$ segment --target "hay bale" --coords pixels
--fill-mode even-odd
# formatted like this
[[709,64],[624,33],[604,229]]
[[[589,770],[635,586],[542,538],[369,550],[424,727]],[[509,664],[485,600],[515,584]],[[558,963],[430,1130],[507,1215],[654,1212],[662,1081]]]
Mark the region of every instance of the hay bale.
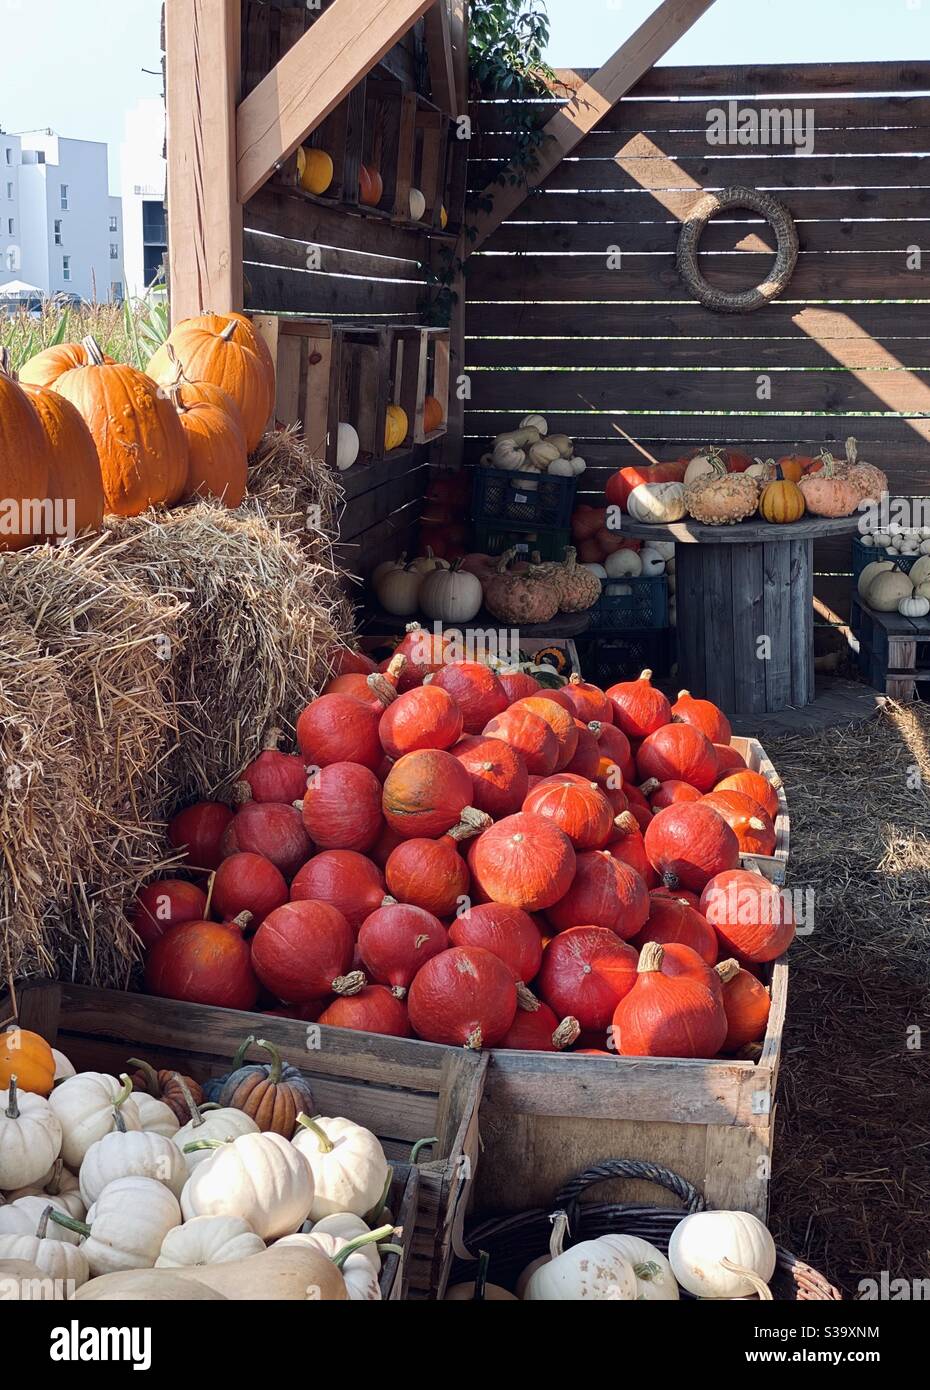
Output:
[[0,709],[4,710],[0,775],[4,782],[4,854],[0,869],[0,898],[8,974],[50,969],[53,957],[65,974],[99,983],[126,984],[135,956],[135,942],[124,913],[126,903],[163,860],[163,831],[157,822],[165,792],[163,764],[178,735],[167,646],[175,639],[181,605],[172,597],[157,598],[115,574],[105,544],[99,538],[91,543],[0,553],[0,582],[9,655],[0,665]]

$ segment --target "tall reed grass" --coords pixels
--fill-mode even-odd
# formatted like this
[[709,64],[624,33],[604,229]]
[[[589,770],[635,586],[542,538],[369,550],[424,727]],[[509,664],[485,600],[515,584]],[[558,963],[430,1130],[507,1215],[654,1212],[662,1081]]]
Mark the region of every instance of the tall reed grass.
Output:
[[165,298],[156,294],[144,299],[127,300],[122,303],[86,303],[75,305],[53,299],[46,301],[38,315],[19,308],[9,312],[0,311],[0,345],[10,349],[14,371],[40,350],[66,342],[76,342],[89,335],[96,338],[104,352],[119,361],[143,368],[156,349],[167,337],[169,329],[169,306]]

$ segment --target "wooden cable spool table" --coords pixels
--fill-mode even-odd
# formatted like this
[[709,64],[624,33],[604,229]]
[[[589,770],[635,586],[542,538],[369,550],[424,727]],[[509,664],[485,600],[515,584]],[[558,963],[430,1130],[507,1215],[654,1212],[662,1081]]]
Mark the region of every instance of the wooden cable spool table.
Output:
[[807,517],[793,524],[776,525],[755,519],[728,526],[707,526],[688,519],[666,525],[639,523],[624,515],[621,534],[632,538],[675,542],[679,684],[694,695],[708,698],[733,714],[763,714],[811,704],[815,699],[813,628],[813,541],[854,534],[859,530],[859,515],[834,519]]

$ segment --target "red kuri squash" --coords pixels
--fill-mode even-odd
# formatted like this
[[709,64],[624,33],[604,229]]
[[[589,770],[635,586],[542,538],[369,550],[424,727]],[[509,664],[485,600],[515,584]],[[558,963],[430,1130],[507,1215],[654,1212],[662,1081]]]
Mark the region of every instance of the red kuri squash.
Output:
[[262,855],[278,868],[288,882],[314,851],[299,810],[293,806],[280,803],[261,803],[249,801],[241,807],[225,831],[221,844],[224,858],[236,853],[250,852]]
[[173,848],[186,851],[189,867],[205,870],[216,869],[223,857],[222,842],[224,834],[233,819],[233,812],[225,804],[209,801],[201,801],[176,814],[168,824],[168,839]]
[[547,911],[547,920],[559,932],[578,926],[597,926],[609,929],[625,940],[631,939],[643,926],[649,916],[649,896],[644,882],[637,872],[605,849],[577,854],[575,877],[567,893]]
[[357,993],[364,983],[364,977],[357,973],[350,974],[355,946],[354,934],[345,916],[330,904],[308,900],[288,903],[269,914],[252,939],[252,963],[261,983],[277,997],[288,1003],[301,1004],[333,994]]
[[516,750],[524,760],[528,773],[540,776],[547,776],[554,772],[560,756],[559,742],[549,723],[521,700],[493,718],[483,729],[483,736],[500,739]]
[[172,926],[186,922],[204,920],[207,903],[206,894],[197,886],[184,880],[172,879],[161,879],[152,882],[139,891],[133,916],[133,928],[144,946],[149,947]]
[[568,1016],[576,1018],[583,1032],[605,1033],[620,1001],[636,982],[637,952],[609,929],[592,926],[580,926],[559,934],[546,947],[537,984],[542,998],[559,1017]]
[[595,782],[587,782],[573,774],[557,774],[539,781],[529,792],[521,808],[525,812],[540,815],[550,820],[566,834],[577,851],[602,849],[613,835],[615,813],[610,802]]
[[449,749],[459,740],[463,729],[463,714],[456,701],[435,680],[401,694],[387,707],[381,717],[379,728],[380,739],[385,752],[395,760],[407,753],[422,749]]
[[613,707],[613,721],[628,738],[642,739],[671,721],[671,707],[665,695],[651,685],[652,671],[647,669],[636,680],[618,683],[608,689],[606,693]]
[[388,890],[398,901],[415,905],[441,918],[451,916],[462,904],[467,895],[470,882],[470,871],[458,847],[491,825],[491,816],[466,806],[462,821],[437,839],[416,838],[403,841],[391,854],[387,861],[385,875]]
[[272,728],[264,740],[262,752],[243,770],[240,781],[248,787],[252,799],[257,802],[275,802],[289,804],[303,797],[307,784],[307,772],[302,758],[279,751],[279,745],[282,735],[281,728]]
[[324,767],[337,762],[355,762],[373,770],[378,767],[385,753],[379,735],[379,727],[384,705],[375,700],[365,701],[345,694],[328,694],[311,701],[300,714],[297,723],[297,738],[303,759],[309,767]]
[[[322,849],[341,849],[365,852],[377,841],[383,826],[382,810],[382,787],[374,773],[367,767],[351,762],[336,762],[321,768],[311,777],[302,804],[303,825],[315,845]],[[302,863],[310,858],[307,852]]]
[[683,801],[696,801],[701,799],[702,793],[690,783],[673,779],[662,781],[651,777],[641,785],[640,790],[647,799],[653,812],[663,809],[667,806]]
[[589,780],[597,780],[601,767],[601,751],[599,747],[599,738],[602,726],[597,720],[586,724],[576,718],[575,725],[578,732],[578,740],[575,753],[564,770],[582,776]]
[[729,744],[715,743],[714,748],[717,755],[718,769],[718,782],[731,773],[746,768],[745,760],[735,747]]
[[737,960],[729,959],[720,963],[716,968],[723,986],[723,1003],[727,1021],[727,1033],[723,1049],[732,1052],[763,1037],[766,1030],[770,1009],[770,997],[763,983],[749,972],[739,967]]
[[719,946],[715,931],[699,911],[681,899],[661,894],[651,894],[649,904],[649,919],[633,942],[640,950],[649,940],[664,945],[672,943],[681,943],[691,948],[711,967],[718,960]]
[[586,724],[594,720],[605,725],[611,723],[613,718],[613,706],[605,692],[595,685],[584,681],[580,675],[573,673],[560,692],[568,702],[576,718]]
[[254,1008],[258,997],[258,985],[250,958],[250,950],[239,923],[223,924],[205,921],[188,921],[172,927],[155,941],[148,953],[145,964],[145,980],[148,991],[155,995],[205,1005],[249,1011]]
[[614,837],[606,848],[612,857],[634,869],[641,877],[647,888],[658,886],[659,878],[647,855],[643,833],[634,812],[631,810],[615,818]]
[[343,913],[356,934],[366,917],[380,906],[386,891],[383,876],[377,865],[364,855],[355,851],[342,849],[331,849],[315,855],[304,864],[294,877],[290,892],[291,901],[312,900],[328,903]]
[[399,1037],[408,1037],[412,1034],[405,1004],[383,985],[375,984],[363,987],[357,994],[337,997],[319,1014],[318,1021],[325,1025]]
[[566,894],[574,877],[576,856],[569,838],[548,819],[535,814],[520,813],[503,819],[486,831],[473,843],[469,853],[469,865],[477,884],[489,900],[514,906],[531,912],[549,908]]
[[423,1040],[478,1049],[497,1046],[509,1032],[517,1009],[517,992],[512,972],[497,956],[479,947],[452,947],[428,961],[415,976],[409,990],[408,1011],[413,1029]]
[[519,671],[512,672],[502,672],[498,674],[498,678],[511,704],[528,696],[538,693],[541,688],[536,678],[525,672]]
[[716,931],[726,951],[756,963],[774,960],[788,948],[795,935],[795,927],[789,895],[761,875],[736,868],[715,874],[704,887],[701,898],[701,910]]
[[520,701],[515,708],[525,708],[539,715],[551,728],[557,740],[559,750],[554,771],[564,769],[574,756],[578,741],[578,733],[575,723],[574,711],[553,696],[560,696],[564,699],[563,690],[544,692]]
[[461,711],[464,732],[468,734],[479,734],[492,718],[507,708],[509,701],[508,695],[497,676],[489,667],[479,662],[462,661],[445,664],[432,676],[429,684],[443,689],[454,701]]
[[252,926],[257,927],[271,911],[288,901],[288,886],[279,869],[261,854],[246,851],[234,854],[225,859],[216,871],[213,885],[212,906],[215,912],[228,922],[245,910],[252,914]]
[[383,814],[389,825],[405,839],[438,837],[460,822],[465,807],[470,805],[473,792],[472,778],[466,767],[450,753],[442,750],[419,750],[404,755],[393,765],[384,782],[382,800]]
[[472,803],[475,807],[496,819],[520,811],[528,789],[528,775],[525,763],[519,753],[501,739],[470,735],[463,738],[450,750],[470,773],[473,783]]
[[652,819],[645,833],[645,847],[649,859],[665,886],[673,890],[682,887],[700,892],[714,875],[739,865],[739,848],[736,836],[718,812],[701,801],[694,803],[679,803],[659,811]]
[[776,788],[768,779],[761,774],[747,768],[732,772],[717,782],[714,789],[718,791],[736,791],[744,793],[757,801],[774,821],[779,812],[779,803]]
[[726,1036],[727,1024],[721,998],[698,977],[690,973],[670,975],[662,971],[663,946],[651,941],[644,946],[640,956],[635,985],[618,1004],[613,1016],[612,1034],[614,1047],[618,1055],[691,1058],[712,1058],[718,1054]]
[[689,691],[681,690],[672,709],[672,720],[683,722],[700,730],[710,742],[728,745],[732,736],[732,730],[728,719],[721,709],[711,701],[692,697]]
[[654,779],[661,783],[670,780],[683,781],[703,792],[711,791],[717,776],[716,754],[711,743],[700,730],[687,723],[671,723],[657,730],[644,739],[636,754],[637,771],[641,782]]
[[536,1009],[518,1009],[511,1027],[499,1046],[506,1049],[541,1051],[561,1051],[571,1046],[580,1035],[580,1024],[576,1018],[566,1017],[560,1021],[550,1007],[543,1002],[538,1002]]
[[541,935],[533,919],[522,909],[496,903],[488,903],[471,907],[456,917],[449,929],[449,940],[452,945],[463,947],[480,947],[489,951],[503,961],[512,972],[516,982],[526,985],[538,974],[543,955]]
[[741,792],[714,790],[703,798],[705,803],[712,806],[727,822],[737,837],[741,854],[751,854],[769,856],[773,855],[776,843],[776,833],[770,816],[753,798]]
[[366,918],[359,932],[358,945],[360,959],[371,978],[389,987],[398,998],[404,997],[412,981],[425,962],[448,948],[448,935],[445,927],[433,914],[421,908],[386,897],[381,906]]

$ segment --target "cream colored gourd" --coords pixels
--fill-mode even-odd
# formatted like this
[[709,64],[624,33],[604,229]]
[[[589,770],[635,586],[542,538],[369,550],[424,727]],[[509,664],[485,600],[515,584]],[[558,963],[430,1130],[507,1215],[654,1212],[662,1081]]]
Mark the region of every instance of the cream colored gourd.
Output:
[[206,1148],[186,1151],[196,1140],[230,1141],[247,1134],[256,1134],[260,1131],[254,1120],[242,1111],[231,1107],[223,1107],[217,1110],[201,1112],[198,1106],[193,1106],[193,1118],[172,1137],[172,1141],[182,1153],[189,1174],[212,1157],[213,1150]]
[[120,1271],[154,1267],[166,1233],[182,1222],[181,1210],[173,1193],[163,1184],[146,1177],[124,1177],[108,1185],[88,1213],[86,1223],[79,1223],[53,1212],[51,1222],[82,1231],[87,1235],[81,1247],[94,1276]]
[[568,1230],[568,1218],[566,1212],[559,1210],[550,1217],[552,1224],[548,1252],[532,1261],[523,1269],[516,1282],[515,1292],[518,1299],[524,1299],[528,1285],[536,1271],[563,1253],[565,1236]]
[[518,447],[510,440],[505,440],[495,445],[492,456],[493,467],[507,471],[519,471],[525,467],[527,458],[526,452]]
[[360,439],[357,431],[353,425],[348,422],[339,422],[337,434],[336,461],[338,471],[346,471],[357,461],[360,449]]
[[599,1238],[602,1242],[612,1247],[631,1265],[636,1281],[636,1299],[648,1301],[678,1301],[680,1297],[677,1281],[667,1258],[651,1243],[639,1237],[622,1234],[609,1234]]
[[0,1260],[11,1259],[25,1260],[33,1263],[49,1278],[64,1282],[69,1280],[76,1289],[90,1279],[90,1268],[85,1254],[74,1244],[55,1238],[55,1230],[62,1231],[60,1227],[48,1231],[49,1217],[53,1208],[46,1204],[32,1233],[0,1235]]
[[48,1100],[36,1094],[18,1090],[15,1077],[11,1077],[9,1090],[0,1091],[0,1189],[15,1189],[36,1183],[53,1165],[62,1147],[62,1127]]
[[760,1220],[750,1213],[738,1211],[705,1211],[686,1216],[675,1228],[670,1239],[668,1259],[677,1282],[689,1292],[701,1298],[718,1299],[737,1299],[757,1293],[763,1300],[772,1298],[767,1287],[776,1267],[776,1249],[770,1233]]
[[528,1280],[523,1301],[633,1301],[637,1296],[636,1278],[630,1263],[601,1239],[582,1242],[558,1254],[537,1269]]
[[604,565],[607,577],[614,579],[640,576],[643,570],[643,563],[639,552],[628,549],[620,549],[607,556]]
[[585,460],[575,454],[570,460],[573,473],[577,476],[583,473],[586,469],[587,465]]
[[[34,1234],[44,1212],[49,1205],[64,1215],[70,1215],[59,1198],[52,1198],[42,1195],[29,1195],[15,1199],[0,1207],[0,1235],[30,1235]],[[49,1237],[77,1245],[80,1241],[80,1235],[60,1227],[53,1226],[48,1233]]]
[[696,455],[691,459],[686,469],[683,482],[686,486],[703,477],[723,476],[727,471],[726,464],[715,447],[711,447],[704,453]]
[[353,1212],[360,1217],[373,1210],[383,1197],[391,1171],[379,1140],[368,1130],[343,1117],[309,1117],[301,1113],[292,1142],[309,1164],[313,1177],[313,1196],[309,1216],[313,1222],[340,1212]]
[[133,1099],[139,1113],[141,1132],[160,1135],[170,1140],[181,1126],[176,1115],[163,1101],[140,1091],[134,1091]]
[[522,426],[517,429],[500,433],[494,437],[492,449],[496,449],[500,444],[510,442],[514,448],[523,448],[539,441],[542,436],[542,432],[534,426]]
[[917,559],[909,571],[909,577],[915,588],[930,580],[930,554],[924,554]]
[[54,1080],[55,1084],[76,1075],[76,1069],[67,1057],[59,1050],[53,1047],[51,1048],[55,1063],[55,1069]]
[[232,1216],[203,1216],[196,1217],[169,1231],[164,1238],[155,1268],[185,1268],[237,1261],[263,1251],[266,1245],[243,1218]]
[[407,560],[407,552],[403,552],[397,559],[387,560],[380,563],[372,572],[370,581],[373,587],[377,585],[382,576],[396,569],[401,569],[405,568]]
[[608,576],[605,565],[595,562],[587,562],[582,566],[599,579],[606,579]]
[[548,424],[546,419],[541,415],[537,413],[527,415],[521,420],[520,427],[521,430],[530,429],[535,429],[539,435],[544,436],[548,434]]
[[547,470],[552,464],[561,458],[560,449],[546,440],[542,440],[530,446],[528,457],[533,464],[543,470]]
[[[393,1234],[392,1228],[386,1225],[377,1232],[367,1231],[361,1236],[350,1240],[315,1230],[309,1234],[299,1233],[283,1238],[274,1248],[307,1247],[314,1248],[339,1265],[350,1301],[381,1301],[381,1290],[377,1272],[365,1255],[368,1245]],[[356,1249],[359,1240],[367,1243]]]
[[926,580],[915,588],[915,595],[925,598],[930,598],[930,580]]
[[[309,1233],[335,1236],[347,1241],[366,1234],[370,1228],[362,1218],[350,1212],[339,1212],[326,1217],[316,1222],[306,1222],[300,1233]],[[359,1251],[371,1264],[376,1273],[380,1271],[381,1259],[377,1243],[371,1242],[361,1247]]]
[[920,618],[926,616],[930,609],[930,599],[912,592],[912,595],[899,599],[896,610],[903,616],[910,618]]
[[395,616],[409,616],[418,611],[419,590],[423,579],[422,574],[408,566],[403,570],[395,569],[382,576],[374,587],[376,595],[381,605],[386,611]]
[[63,1135],[61,1150],[65,1165],[77,1173],[87,1151],[92,1144],[117,1127],[114,1111],[118,1109],[126,1130],[140,1130],[141,1124],[135,1100],[131,1098],[132,1084],[127,1075],[118,1079],[110,1075],[96,1072],[84,1072],[66,1080],[54,1088],[49,1098],[49,1104],[60,1123]]
[[244,1135],[224,1145],[202,1140],[215,1148],[211,1157],[191,1174],[181,1196],[181,1207],[185,1220],[202,1215],[235,1215],[241,1217],[266,1241],[296,1232],[309,1215],[314,1197],[313,1172],[304,1154],[280,1135],[270,1132]]
[[74,1296],[75,1301],[108,1301],[129,1302],[175,1301],[179,1302],[204,1301],[227,1301],[224,1295],[204,1285],[194,1284],[190,1280],[179,1277],[175,1270],[134,1270],[123,1273],[108,1274],[92,1280],[78,1289]]
[[574,444],[571,438],[564,434],[547,435],[547,442],[556,447],[562,457],[567,459],[572,457],[574,453]]
[[669,562],[674,562],[675,552],[675,542],[671,541],[650,540],[648,544],[648,548],[654,550],[666,561],[667,569],[673,568],[673,563],[669,566]]
[[871,582],[881,573],[886,572],[894,568],[893,562],[889,560],[872,561],[864,567],[859,576],[857,583],[857,591],[860,598],[865,600]]
[[412,186],[409,190],[408,204],[411,218],[414,222],[418,222],[422,220],[426,211],[426,199],[424,193],[419,189]]
[[771,481],[775,477],[776,469],[775,460],[771,458],[766,460],[757,459],[744,470],[747,476],[751,477],[760,483]]
[[457,562],[449,569],[436,571],[425,577],[419,591],[419,607],[427,617],[446,623],[454,624],[469,621],[479,612],[483,601],[483,589],[479,578],[474,574],[461,570]]
[[686,513],[683,484],[675,482],[640,484],[631,490],[627,502],[627,509],[630,516],[637,522],[649,524],[669,524],[682,519]]
[[80,1192],[78,1178],[64,1167],[60,1156],[48,1171],[36,1183],[7,1192],[6,1197],[8,1202],[12,1203],[25,1196],[33,1196],[51,1199],[58,1208],[75,1217],[83,1218],[86,1212],[86,1206]]
[[651,546],[647,545],[638,553],[641,563],[641,571],[644,576],[651,577],[659,576],[665,572],[666,562],[658,550]]
[[[269,1249],[241,1260],[226,1263],[153,1271],[148,1275],[150,1288],[158,1289],[157,1280],[180,1282],[212,1288],[226,1298],[237,1301],[347,1301],[348,1295],[341,1273],[317,1246],[307,1244],[284,1246],[279,1242]],[[138,1276],[130,1274],[109,1286],[121,1291],[116,1296],[125,1296]]]
[[559,456],[554,461],[550,462],[546,471],[552,476],[571,477],[575,476],[574,460],[563,458]]
[[407,567],[423,576],[440,569],[449,569],[449,562],[436,556],[431,547],[427,547],[426,554],[415,558]]
[[189,1175],[182,1154],[170,1138],[154,1133],[118,1130],[105,1136],[90,1147],[80,1168],[80,1192],[88,1206],[95,1202],[110,1183],[126,1177],[145,1177],[164,1183],[178,1199]]
[[899,570],[894,568],[876,576],[869,584],[865,599],[866,605],[879,612],[890,612],[895,611],[900,600],[912,596],[914,586],[909,577]]

